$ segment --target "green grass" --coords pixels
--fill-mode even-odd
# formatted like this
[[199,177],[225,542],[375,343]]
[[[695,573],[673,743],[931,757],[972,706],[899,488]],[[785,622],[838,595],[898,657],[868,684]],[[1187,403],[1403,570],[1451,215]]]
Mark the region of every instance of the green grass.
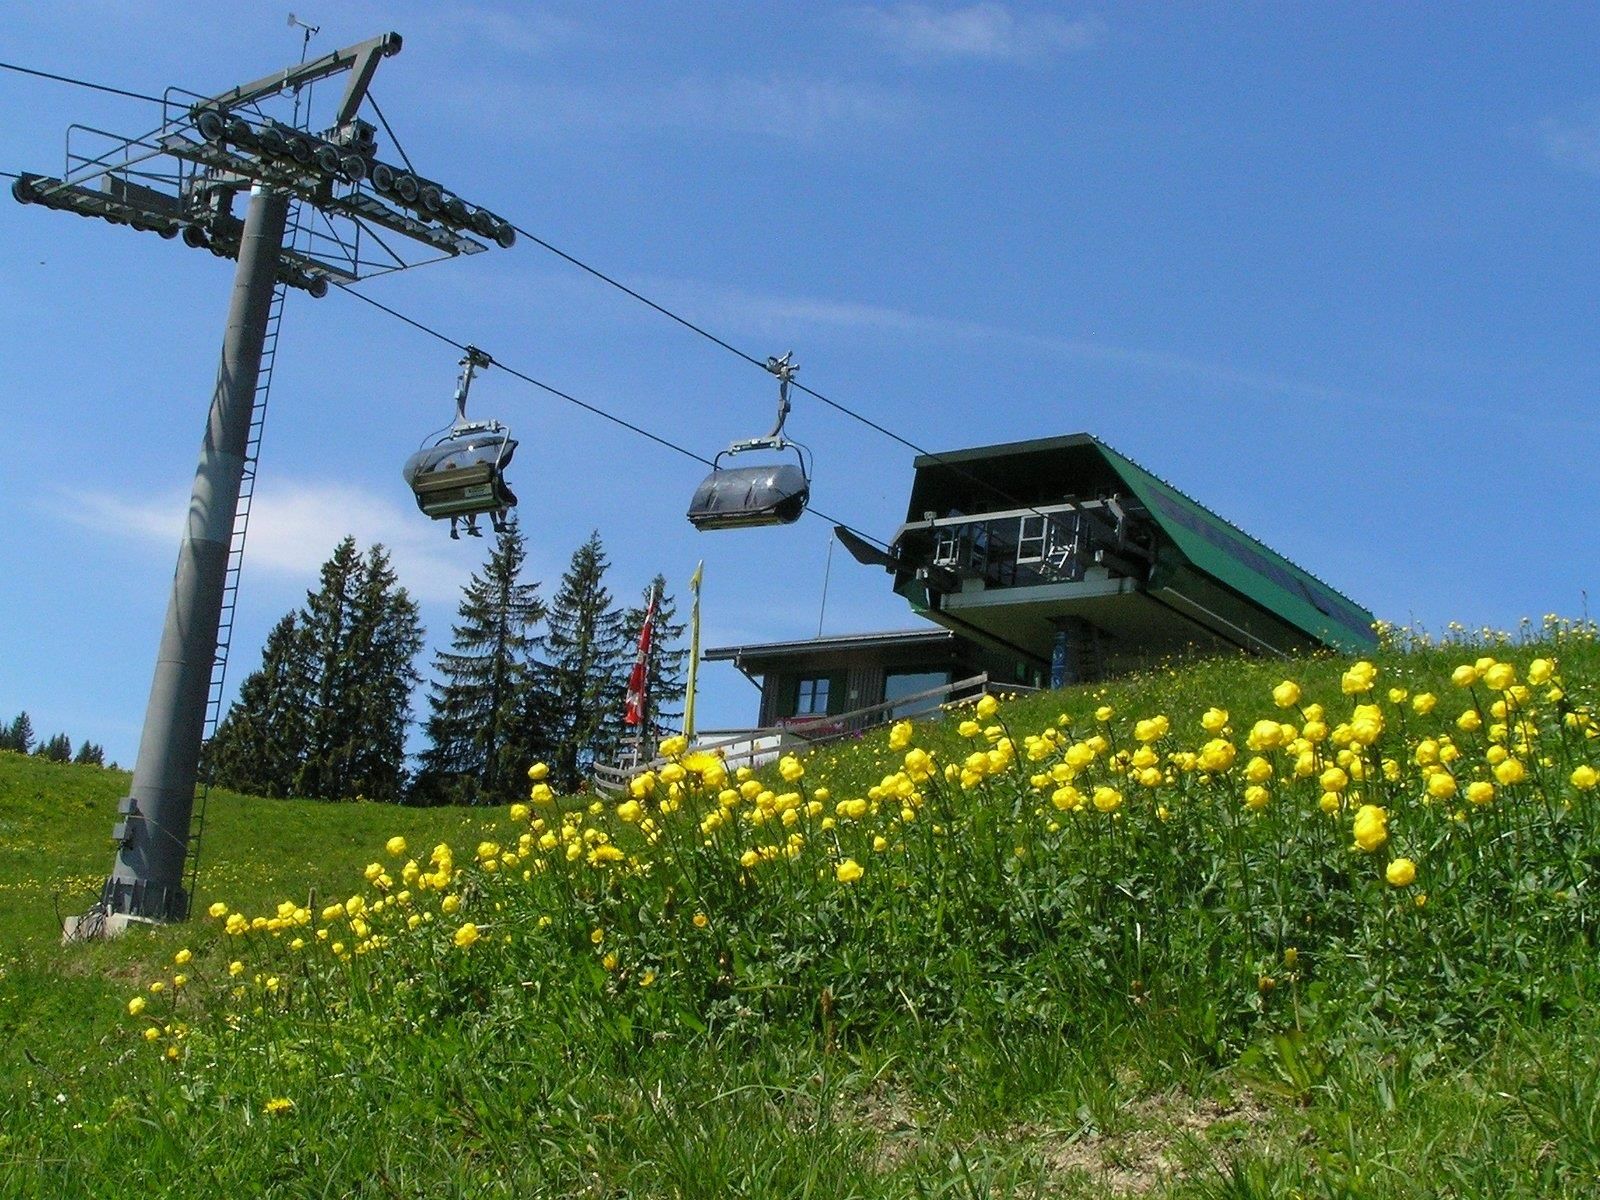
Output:
[[[1398,703],[1371,755],[1396,757],[1396,779],[1355,785],[1393,812],[1389,842],[1370,855],[1349,850],[1349,812],[1319,825],[1311,779],[1292,782],[1282,756],[1271,808],[1245,813],[1239,776],[1181,773],[1146,795],[1097,761],[1077,782],[1122,786],[1121,815],[1056,813],[1025,758],[968,787],[927,781],[910,822],[888,803],[831,831],[820,823],[840,799],[866,796],[902,764],[881,733],[812,756],[798,785],[764,772],[771,790],[828,788],[827,805],[793,823],[751,820],[752,800],[726,829],[691,833],[713,799],[658,790],[644,808],[663,833],[653,845],[624,815],[561,807],[581,849],[541,851],[505,815],[232,798],[214,801],[199,903],[270,915],[284,899],[384,895],[362,872],[373,861],[403,880],[383,841],[402,834],[425,872],[434,842],[455,844],[454,911],[419,882],[407,903],[369,916],[376,943],[345,915],[228,936],[214,920],[61,951],[54,944],[50,893],[64,882],[82,906],[111,861],[106,835],[125,776],[0,755],[0,897],[0,1195],[745,1196],[1592,1196],[1600,1185],[1595,877],[1600,853],[1590,797],[1565,781],[1595,747],[1561,712],[1593,712],[1600,648],[1584,630],[1528,645],[1384,651],[1377,696],[1393,683],[1441,696],[1432,726]],[[1122,743],[1137,716],[1169,715],[1175,752],[1199,745],[1199,714],[1228,707],[1239,746],[1286,673],[1343,721],[1340,660],[1212,662],[1008,703],[999,716],[1020,744],[1065,714],[1076,737],[1102,728]],[[1557,655],[1567,696],[1539,704],[1528,780],[1480,811],[1418,804],[1414,742],[1477,698],[1449,684],[1451,669],[1486,652],[1526,670],[1535,655]],[[957,714],[918,726],[914,744],[956,765],[989,739],[962,737]],[[805,830],[795,856],[741,869],[738,854]],[[1487,775],[1482,736],[1458,731],[1461,781]],[[1419,883],[1402,890],[1383,883],[1383,863],[1404,853],[1419,861]],[[601,843],[650,863],[643,872],[586,863]],[[504,844],[492,872],[467,860],[483,838]],[[837,883],[834,868],[847,855],[866,864],[859,882]],[[482,934],[468,950],[451,944],[463,919]],[[335,958],[324,947],[363,939],[364,953]],[[169,985],[180,968],[191,982],[174,1002]]]

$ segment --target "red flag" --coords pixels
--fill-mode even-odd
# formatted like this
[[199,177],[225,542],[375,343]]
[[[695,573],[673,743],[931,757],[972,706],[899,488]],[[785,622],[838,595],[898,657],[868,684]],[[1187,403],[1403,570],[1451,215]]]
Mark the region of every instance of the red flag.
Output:
[[651,645],[656,599],[653,591],[641,631],[636,659],[629,676],[624,722],[631,726],[640,725],[644,720],[648,679],[648,662]]

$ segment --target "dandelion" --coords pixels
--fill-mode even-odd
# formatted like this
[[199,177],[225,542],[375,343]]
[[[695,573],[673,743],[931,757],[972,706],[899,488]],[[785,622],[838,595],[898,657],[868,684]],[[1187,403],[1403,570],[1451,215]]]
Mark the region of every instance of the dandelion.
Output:
[[275,1097],[268,1100],[263,1107],[263,1111],[270,1117],[281,1117],[293,1114],[296,1107],[294,1101],[285,1097]]

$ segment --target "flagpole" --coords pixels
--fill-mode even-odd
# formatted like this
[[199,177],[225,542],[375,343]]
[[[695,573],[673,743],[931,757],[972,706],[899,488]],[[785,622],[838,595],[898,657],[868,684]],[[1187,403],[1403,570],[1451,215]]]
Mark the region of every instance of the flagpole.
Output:
[[700,653],[700,599],[703,576],[703,559],[698,563],[690,582],[692,596],[691,619],[691,640],[686,690],[683,736],[692,743],[695,734],[695,708],[697,684],[697,670]]

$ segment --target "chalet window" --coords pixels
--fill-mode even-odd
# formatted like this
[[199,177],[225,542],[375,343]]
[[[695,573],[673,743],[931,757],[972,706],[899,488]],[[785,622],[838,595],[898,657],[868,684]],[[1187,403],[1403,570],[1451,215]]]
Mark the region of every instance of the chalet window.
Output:
[[1017,563],[1033,563],[1043,561],[1045,556],[1048,527],[1047,519],[1041,514],[1021,517],[1016,557]]
[[829,679],[824,676],[803,678],[798,681],[797,699],[795,710],[795,716],[818,715],[826,714],[828,710]]
[[959,527],[944,527],[937,530],[934,547],[934,561],[936,565],[953,567],[958,565],[960,534]]

